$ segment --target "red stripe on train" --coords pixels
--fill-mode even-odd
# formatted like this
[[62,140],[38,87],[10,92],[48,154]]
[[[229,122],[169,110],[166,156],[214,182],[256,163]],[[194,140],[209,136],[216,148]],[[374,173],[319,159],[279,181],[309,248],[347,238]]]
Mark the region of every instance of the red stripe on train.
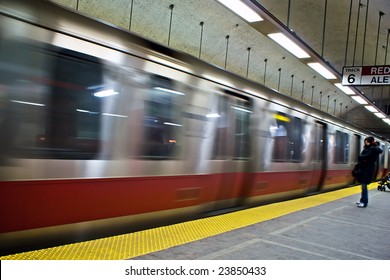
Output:
[[[244,196],[248,197],[287,192],[293,190],[306,188],[313,185],[312,178],[318,176],[317,172],[304,171],[296,172],[266,172],[254,174],[248,173],[232,173],[201,175],[122,178],[82,179],[49,180],[27,181],[0,181],[0,195],[1,199],[0,210],[0,233],[8,232],[110,218],[186,207],[217,200],[236,198]],[[332,184],[346,182],[346,176],[351,172],[343,170],[339,171],[328,172],[327,183]]]
[[202,176],[180,176],[174,177],[123,178],[62,180],[34,181],[0,182],[0,192],[2,202],[0,206],[0,232],[5,232],[36,228],[123,216],[182,207],[200,203],[208,199],[212,194],[212,188],[206,191],[200,191],[198,200],[177,198],[177,190],[181,188],[198,187],[204,185]]

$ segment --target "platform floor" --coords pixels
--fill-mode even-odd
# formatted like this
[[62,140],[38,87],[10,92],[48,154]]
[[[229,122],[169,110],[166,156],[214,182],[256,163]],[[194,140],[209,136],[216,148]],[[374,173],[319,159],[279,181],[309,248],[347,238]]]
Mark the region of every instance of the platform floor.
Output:
[[126,259],[149,260],[214,260],[248,260],[252,259],[271,260],[372,260],[390,260],[390,192],[377,191],[377,183],[369,185],[369,206],[365,208],[358,208],[355,203],[360,197],[360,186],[353,187],[303,198],[253,208],[208,218],[132,233],[40,250],[0,257],[1,260],[83,260],[122,260]]
[[194,242],[138,257],[136,259],[148,260],[161,259],[246,260],[250,259],[269,260],[369,260],[390,260],[390,192],[383,192],[379,191],[371,185],[371,189],[369,193],[369,206],[365,208],[358,208],[355,203],[360,198],[360,194],[349,196],[316,206],[297,211],[286,215],[222,234]]

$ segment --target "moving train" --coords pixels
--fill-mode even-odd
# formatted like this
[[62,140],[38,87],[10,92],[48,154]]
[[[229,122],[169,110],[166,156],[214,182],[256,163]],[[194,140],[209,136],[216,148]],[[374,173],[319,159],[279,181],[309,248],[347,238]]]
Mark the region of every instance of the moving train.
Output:
[[[274,202],[354,185],[351,171],[362,148],[363,140],[370,133],[255,82],[231,73],[186,54],[171,49],[136,35],[42,0],[0,0],[0,254],[23,248],[36,240],[55,243],[59,236],[68,236],[80,240],[94,236],[103,236],[116,229],[121,233],[162,224],[168,221],[190,219],[246,207]],[[388,172],[389,143],[377,138],[383,151],[377,166],[376,180]]]

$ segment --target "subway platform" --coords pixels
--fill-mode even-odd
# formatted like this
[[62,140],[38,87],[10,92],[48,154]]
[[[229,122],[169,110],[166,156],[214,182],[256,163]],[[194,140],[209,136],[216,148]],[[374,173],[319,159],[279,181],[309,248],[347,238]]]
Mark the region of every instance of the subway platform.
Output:
[[[333,200],[317,206],[296,211],[289,214],[254,224],[246,227],[194,242],[137,257],[144,260],[163,259],[244,260],[256,259],[269,260],[390,260],[390,192],[377,191],[376,184],[371,184],[369,195],[370,200],[368,208],[358,208],[355,203],[360,197],[360,193]],[[326,194],[280,203],[280,207],[289,207],[292,203],[304,206],[307,200],[311,201],[333,195],[337,196],[342,190]],[[352,188],[356,191],[360,191],[360,186]],[[259,214],[263,210],[260,206],[258,210]]]
[[128,259],[141,260],[390,260],[390,190],[385,192],[377,190],[377,182],[369,185],[369,204],[367,208],[358,208],[355,203],[360,197],[360,185],[335,191],[293,200],[271,204],[178,224],[132,233],[72,244],[0,257],[1,260],[124,260]]

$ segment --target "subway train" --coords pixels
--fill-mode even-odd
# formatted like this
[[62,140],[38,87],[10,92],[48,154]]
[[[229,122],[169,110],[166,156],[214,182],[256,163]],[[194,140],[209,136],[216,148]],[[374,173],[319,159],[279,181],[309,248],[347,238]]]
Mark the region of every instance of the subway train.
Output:
[[[351,171],[363,146],[363,140],[370,133],[267,87],[185,54],[121,29],[93,19],[47,1],[37,0],[0,0],[0,254],[21,250],[39,241],[49,244],[58,244],[59,237],[81,240],[108,234],[113,230],[127,232],[171,222],[197,218],[237,209],[329,191],[355,184]],[[376,137],[383,151],[377,166],[376,180],[388,172],[389,142]]]

